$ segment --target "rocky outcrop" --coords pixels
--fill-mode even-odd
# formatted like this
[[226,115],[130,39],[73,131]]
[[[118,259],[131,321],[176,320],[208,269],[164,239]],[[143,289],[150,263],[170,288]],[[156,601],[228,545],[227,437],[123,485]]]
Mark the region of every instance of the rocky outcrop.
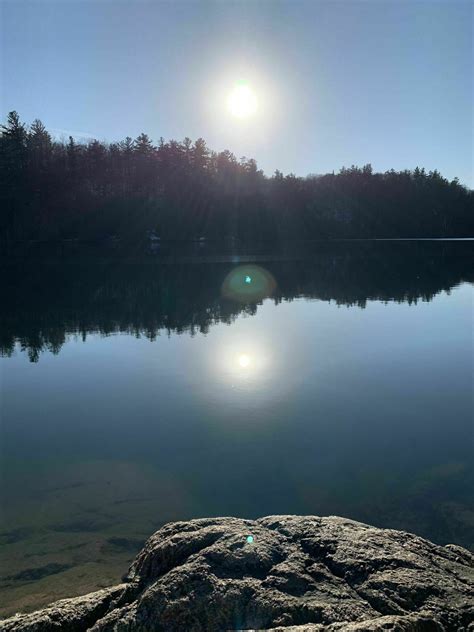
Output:
[[231,630],[270,630],[274,632],[333,631],[384,631],[417,632],[474,630],[474,555],[455,545],[439,546],[406,532],[376,528],[339,517],[272,516],[253,521],[231,518],[202,519],[168,524],[154,534],[132,564],[124,584],[83,597],[61,601],[39,612],[16,616],[0,623],[0,630],[7,632],[113,632],[213,632]]

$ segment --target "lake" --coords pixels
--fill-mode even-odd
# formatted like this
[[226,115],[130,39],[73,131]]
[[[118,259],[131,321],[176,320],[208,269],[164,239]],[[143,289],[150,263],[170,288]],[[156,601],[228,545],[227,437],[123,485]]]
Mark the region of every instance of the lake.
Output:
[[474,519],[472,457],[473,385],[473,242],[406,242],[321,243],[287,252],[224,256],[214,253],[136,257],[22,259],[1,266],[2,299],[0,339],[2,494],[0,613],[9,614],[117,582],[146,538],[165,521],[229,514],[249,518],[271,514],[337,514],[379,526],[412,531],[441,544],[451,542],[474,548]]

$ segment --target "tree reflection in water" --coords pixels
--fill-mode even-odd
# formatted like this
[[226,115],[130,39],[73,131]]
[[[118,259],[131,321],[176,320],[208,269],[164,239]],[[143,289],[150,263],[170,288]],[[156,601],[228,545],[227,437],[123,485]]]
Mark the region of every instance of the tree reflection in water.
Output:
[[340,305],[364,307],[369,300],[405,302],[430,301],[439,292],[449,290],[463,281],[473,281],[472,242],[345,242],[320,244],[315,252],[285,257],[260,256],[258,264],[239,264],[239,257],[212,257],[177,258],[173,264],[155,257],[142,257],[130,264],[115,258],[107,261],[91,256],[69,260],[62,258],[53,263],[25,259],[20,263],[4,265],[0,272],[3,291],[0,321],[0,353],[11,355],[17,343],[35,363],[43,351],[59,353],[68,336],[79,335],[85,340],[88,333],[112,334],[118,332],[143,335],[152,340],[160,333],[206,333],[217,322],[232,323],[240,313],[255,314],[259,305],[267,296],[276,304],[302,297],[335,302]]

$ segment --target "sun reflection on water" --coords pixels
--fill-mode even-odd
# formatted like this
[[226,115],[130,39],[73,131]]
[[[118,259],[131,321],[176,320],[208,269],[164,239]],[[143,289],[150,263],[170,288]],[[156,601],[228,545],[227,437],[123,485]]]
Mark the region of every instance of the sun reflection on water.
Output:
[[232,386],[232,388],[260,388],[263,382],[267,381],[269,375],[272,371],[272,366],[273,362],[271,358],[273,355],[270,351],[261,341],[252,339],[241,339],[239,338],[220,348],[218,364],[221,380]]

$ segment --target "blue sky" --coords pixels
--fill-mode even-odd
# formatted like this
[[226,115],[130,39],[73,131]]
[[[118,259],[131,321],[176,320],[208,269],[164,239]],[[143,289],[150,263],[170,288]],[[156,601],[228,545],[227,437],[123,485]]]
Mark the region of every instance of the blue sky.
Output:
[[[239,156],[255,157],[260,167],[270,174],[276,169],[301,175],[337,170],[343,165],[371,163],[376,170],[413,168],[418,165],[439,171],[472,187],[473,37],[473,3],[461,1],[316,1],[190,2],[35,0],[1,0],[1,115],[15,108],[28,123],[38,116],[49,129],[113,141],[145,131],[153,138],[203,137],[214,150],[229,149]],[[235,81],[246,79],[259,99],[258,114],[243,121],[230,117],[224,102]]]

